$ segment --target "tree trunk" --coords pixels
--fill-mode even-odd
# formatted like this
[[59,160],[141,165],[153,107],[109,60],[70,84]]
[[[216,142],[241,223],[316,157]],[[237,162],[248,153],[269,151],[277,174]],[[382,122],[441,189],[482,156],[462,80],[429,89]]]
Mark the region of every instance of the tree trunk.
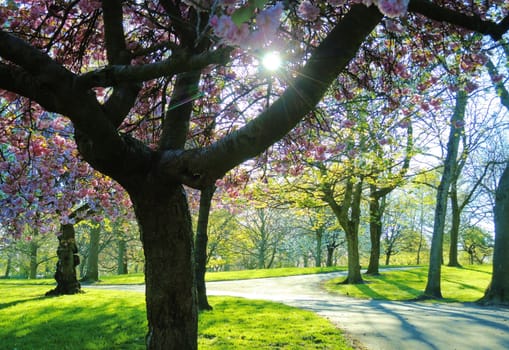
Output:
[[182,185],[160,184],[157,178],[138,185],[137,191],[130,191],[131,197],[139,225],[141,238],[143,244],[145,259],[146,303],[148,323],[148,332],[146,338],[147,350],[197,350],[197,303],[194,274],[193,237],[191,218],[185,193]]
[[451,222],[450,244],[449,251],[449,261],[448,266],[457,267],[461,267],[461,266],[458,260],[458,245],[459,235],[460,217],[461,213],[460,208],[458,201],[457,190],[457,182],[455,177],[451,185],[450,199],[452,215]]
[[80,284],[77,279],[76,266],[79,265],[79,257],[77,254],[78,250],[75,241],[75,232],[73,224],[61,224],[61,233],[58,238],[59,244],[57,250],[57,255],[58,259],[56,267],[56,271],[54,277],[57,283],[56,288],[47,292],[46,295],[49,296],[69,294],[76,294],[82,292]]
[[29,246],[30,254],[29,275],[29,279],[36,279],[37,277],[37,270],[38,264],[37,260],[38,254],[38,249],[39,247],[37,243],[33,240],[31,240]]
[[89,233],[90,235],[89,247],[86,272],[85,276],[82,278],[82,281],[93,282],[97,282],[99,279],[98,265],[99,263],[99,248],[100,234],[101,226],[97,224],[97,227],[92,228]]
[[327,251],[326,266],[328,267],[333,266],[333,256],[335,248],[330,246],[327,246]]
[[350,232],[345,231],[346,235],[348,256],[348,275],[346,279],[341,283],[346,284],[359,284],[363,283],[361,272],[360,259],[358,245],[358,235],[357,231],[349,230]]
[[126,249],[127,251],[127,243],[124,239],[120,239],[117,241],[118,247],[117,268],[117,273],[118,275],[127,274],[128,272],[127,259]]
[[9,278],[11,269],[12,267],[12,257],[11,253],[8,253],[7,257],[7,261],[5,270],[3,278]]
[[386,253],[385,256],[386,254],[385,265],[388,266],[389,266],[390,262],[391,253],[392,255],[390,248],[389,251],[388,249]]
[[494,212],[495,222],[495,244],[493,258],[493,272],[491,281],[483,297],[480,301],[483,304],[491,305],[496,304],[509,305],[509,214],[509,164],[507,164],[497,188],[496,195]]
[[370,199],[369,204],[370,220],[369,224],[370,234],[370,240],[371,244],[369,264],[367,269],[366,274],[375,275],[379,275],[380,246],[380,241],[382,233],[382,225],[383,205],[380,205],[380,199],[373,194],[376,192],[376,188],[374,185],[370,185]]
[[345,188],[344,198],[340,207],[330,194],[326,195],[326,200],[331,207],[346,235],[348,258],[348,277],[341,283],[348,284],[359,284],[363,283],[361,272],[360,259],[358,247],[358,230],[360,219],[360,206],[362,191],[362,181],[360,180],[353,184],[352,179],[348,179]]
[[316,245],[315,250],[316,248],[315,257],[315,265],[316,267],[320,267],[322,263],[322,246],[323,230],[322,228],[318,228],[315,232],[316,234],[315,239],[316,237]]
[[195,268],[198,305],[199,310],[211,310],[212,306],[208,302],[206,291],[206,286],[205,279],[207,259],[208,227],[209,216],[211,207],[211,203],[216,187],[213,185],[206,188],[201,191],[199,212],[197,228],[195,240],[195,259],[196,263]]
[[442,298],[441,289],[441,270],[443,246],[443,239],[446,215],[448,191],[455,171],[460,138],[463,131],[463,122],[468,95],[465,91],[459,90],[456,96],[456,106],[451,121],[450,132],[447,147],[447,155],[444,164],[444,168],[442,176],[437,192],[434,227],[431,246],[429,267],[427,284],[424,293],[424,297],[438,298]]

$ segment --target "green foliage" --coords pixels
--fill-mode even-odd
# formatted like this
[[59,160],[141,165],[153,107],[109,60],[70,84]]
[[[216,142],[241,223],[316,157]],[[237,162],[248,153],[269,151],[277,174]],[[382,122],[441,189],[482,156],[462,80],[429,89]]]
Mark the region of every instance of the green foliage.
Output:
[[[331,291],[359,298],[379,299],[386,300],[405,300],[417,298],[422,294],[427,280],[427,268],[423,268],[385,272],[378,276],[365,276],[364,278],[366,283],[361,285],[347,285],[337,284],[343,279],[333,279],[326,282],[326,288]],[[449,302],[472,302],[481,298],[491,279],[491,266],[486,265],[478,266],[476,265],[463,268],[458,268],[442,266],[442,280],[441,284],[444,301]]]
[[[96,349],[124,349],[128,350],[145,349],[144,339],[146,330],[145,301],[143,293],[111,291],[87,290],[85,294],[47,298],[43,296],[48,287],[32,284],[11,284],[11,280],[2,280],[0,284],[0,336],[2,349],[31,349],[44,350],[62,349],[73,350]],[[233,298],[210,297],[214,310],[200,314],[199,331],[199,347],[206,349],[349,349],[339,330],[327,321],[309,312],[274,303]]]

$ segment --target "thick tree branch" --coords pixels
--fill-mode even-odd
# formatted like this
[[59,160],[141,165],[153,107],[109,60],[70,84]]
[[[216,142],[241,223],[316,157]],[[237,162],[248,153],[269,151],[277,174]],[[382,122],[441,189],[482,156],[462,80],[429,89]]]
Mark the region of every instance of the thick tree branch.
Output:
[[[260,153],[287,133],[318,103],[332,82],[355,55],[361,44],[383,17],[374,6],[369,8],[362,5],[354,5],[350,11],[332,31],[313,53],[306,64],[300,71],[298,77],[294,79],[281,97],[259,116],[241,128],[203,150],[187,151],[184,155],[180,152],[165,152],[161,159],[161,171],[169,177],[181,176],[184,183],[199,188],[221,177],[226,172],[242,162]],[[178,176],[174,171],[178,169],[181,171]]]
[[418,13],[430,19],[442,22],[445,22],[459,26],[482,34],[491,36],[496,41],[500,40],[503,34],[509,30],[509,15],[507,16],[498,24],[490,21],[483,20],[480,16],[474,15],[465,15],[453,10],[442,7],[427,0],[411,0],[408,8],[409,12]]
[[[123,24],[122,2],[119,0],[102,1],[103,16],[104,20],[104,35],[108,61],[110,65],[126,65],[130,64],[130,54],[126,48]],[[110,120],[117,128],[134,105],[141,86],[135,82],[128,84],[122,84],[114,88],[113,92],[104,105],[104,109]]]
[[201,75],[199,71],[180,73],[174,83],[173,91],[168,109],[165,115],[162,134],[159,144],[159,148],[163,150],[170,149],[183,149],[186,141],[189,129],[189,122],[193,107],[193,103],[198,93],[198,89]]
[[115,86],[121,83],[136,82],[141,82],[154,79],[161,77],[168,77],[180,73],[190,71],[200,70],[211,64],[224,64],[228,59],[232,48],[224,48],[214,51],[196,55],[191,55],[184,50],[166,60],[160,62],[134,66],[118,65],[109,66],[99,70],[89,72],[84,74],[77,79],[82,88],[103,87]]

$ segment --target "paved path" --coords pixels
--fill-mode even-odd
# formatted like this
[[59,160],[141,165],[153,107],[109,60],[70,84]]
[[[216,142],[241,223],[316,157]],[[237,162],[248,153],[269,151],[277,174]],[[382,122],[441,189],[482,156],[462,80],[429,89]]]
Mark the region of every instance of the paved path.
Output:
[[[208,295],[225,295],[281,302],[293,306],[313,311],[329,320],[340,327],[352,338],[368,349],[377,350],[500,350],[509,349],[509,309],[488,307],[480,307],[474,304],[436,304],[416,302],[395,302],[368,300],[362,300],[329,294],[320,287],[321,281],[342,275],[341,272],[327,274],[311,275],[207,283]],[[121,286],[126,289],[143,291],[144,286]],[[115,286],[102,286],[102,288],[110,288]]]

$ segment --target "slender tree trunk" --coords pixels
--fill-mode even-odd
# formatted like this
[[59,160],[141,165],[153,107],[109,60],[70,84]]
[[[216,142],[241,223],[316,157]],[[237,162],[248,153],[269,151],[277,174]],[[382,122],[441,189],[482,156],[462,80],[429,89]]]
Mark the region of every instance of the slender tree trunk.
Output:
[[386,253],[385,256],[386,254],[385,265],[388,266],[389,266],[390,262],[391,253],[392,255],[390,248],[389,251],[388,249]]
[[147,350],[197,350],[197,302],[194,273],[193,238],[191,219],[186,196],[182,186],[165,183],[159,183],[156,179],[152,179],[138,185],[138,188],[130,193],[139,225],[145,257],[146,303],[148,323],[148,331],[146,340]]
[[341,283],[346,284],[358,284],[363,283],[361,272],[360,259],[358,245],[358,233],[354,230],[348,230],[351,232],[346,232],[347,247],[348,255],[348,275],[346,279]]
[[127,242],[123,239],[118,239],[117,243],[118,247],[117,268],[117,273],[118,275],[127,274],[128,272],[127,259],[127,252],[126,254],[127,246]]
[[216,187],[213,185],[206,188],[201,191],[199,212],[197,228],[195,240],[195,259],[196,263],[195,267],[198,304],[199,310],[211,310],[212,306],[208,302],[206,291],[206,286],[205,279],[207,259],[208,228],[209,216],[211,207],[211,203]]
[[480,302],[487,305],[496,304],[509,305],[509,164],[507,164],[497,188],[496,195],[494,212],[495,220],[495,244],[493,258],[493,272],[491,281],[483,297]]
[[322,246],[323,230],[324,229],[320,228],[315,231],[316,235],[315,237],[316,239],[316,245],[315,250],[316,248],[315,259],[315,265],[316,267],[320,267],[322,263]]
[[81,292],[81,286],[77,279],[76,266],[79,265],[79,256],[77,255],[78,251],[75,240],[75,230],[73,224],[61,224],[61,234],[58,238],[59,244],[57,250],[57,255],[58,259],[56,267],[56,271],[54,276],[57,283],[56,288],[47,292],[46,295],[50,296],[68,294],[76,294]]
[[87,264],[86,273],[82,280],[83,281],[91,282],[95,282],[99,280],[99,274],[98,270],[99,260],[99,248],[100,234],[101,226],[97,224],[97,227],[93,227],[90,231],[89,235],[90,235]]
[[341,283],[348,284],[359,284],[363,283],[361,272],[360,259],[358,245],[358,230],[360,219],[360,206],[362,190],[362,180],[354,184],[348,179],[347,182],[344,197],[341,207],[333,198],[329,193],[326,199],[338,220],[346,235],[348,258],[348,277]]
[[6,266],[3,278],[9,278],[11,269],[12,267],[12,255],[9,253],[8,253]]
[[455,178],[451,185],[450,201],[451,205],[451,212],[452,217],[451,220],[451,226],[449,254],[449,261],[448,266],[457,267],[461,267],[461,266],[458,260],[458,243],[459,237],[460,217],[461,213],[460,208],[458,201],[457,190],[457,182]]
[[431,246],[430,259],[427,284],[424,293],[424,297],[442,298],[441,289],[441,270],[443,246],[443,241],[447,204],[448,192],[455,169],[456,164],[460,138],[463,131],[463,121],[468,95],[465,91],[459,90],[456,96],[456,106],[451,120],[450,133],[447,148],[447,155],[444,164],[444,168],[441,180],[437,192],[437,198],[435,212],[435,217],[433,234]]
[[375,275],[379,275],[380,246],[380,241],[382,233],[382,225],[383,205],[380,205],[380,199],[373,194],[376,192],[376,188],[374,185],[370,185],[370,199],[369,203],[370,221],[370,243],[371,241],[370,257],[368,267],[366,274]]
[[333,266],[333,259],[335,248],[333,245],[328,245],[327,247],[327,251],[326,266],[329,267]]
[[37,277],[37,273],[38,261],[37,263],[38,255],[38,250],[39,246],[38,243],[33,240],[31,240],[29,246],[30,254],[29,275],[29,279],[36,279]]

